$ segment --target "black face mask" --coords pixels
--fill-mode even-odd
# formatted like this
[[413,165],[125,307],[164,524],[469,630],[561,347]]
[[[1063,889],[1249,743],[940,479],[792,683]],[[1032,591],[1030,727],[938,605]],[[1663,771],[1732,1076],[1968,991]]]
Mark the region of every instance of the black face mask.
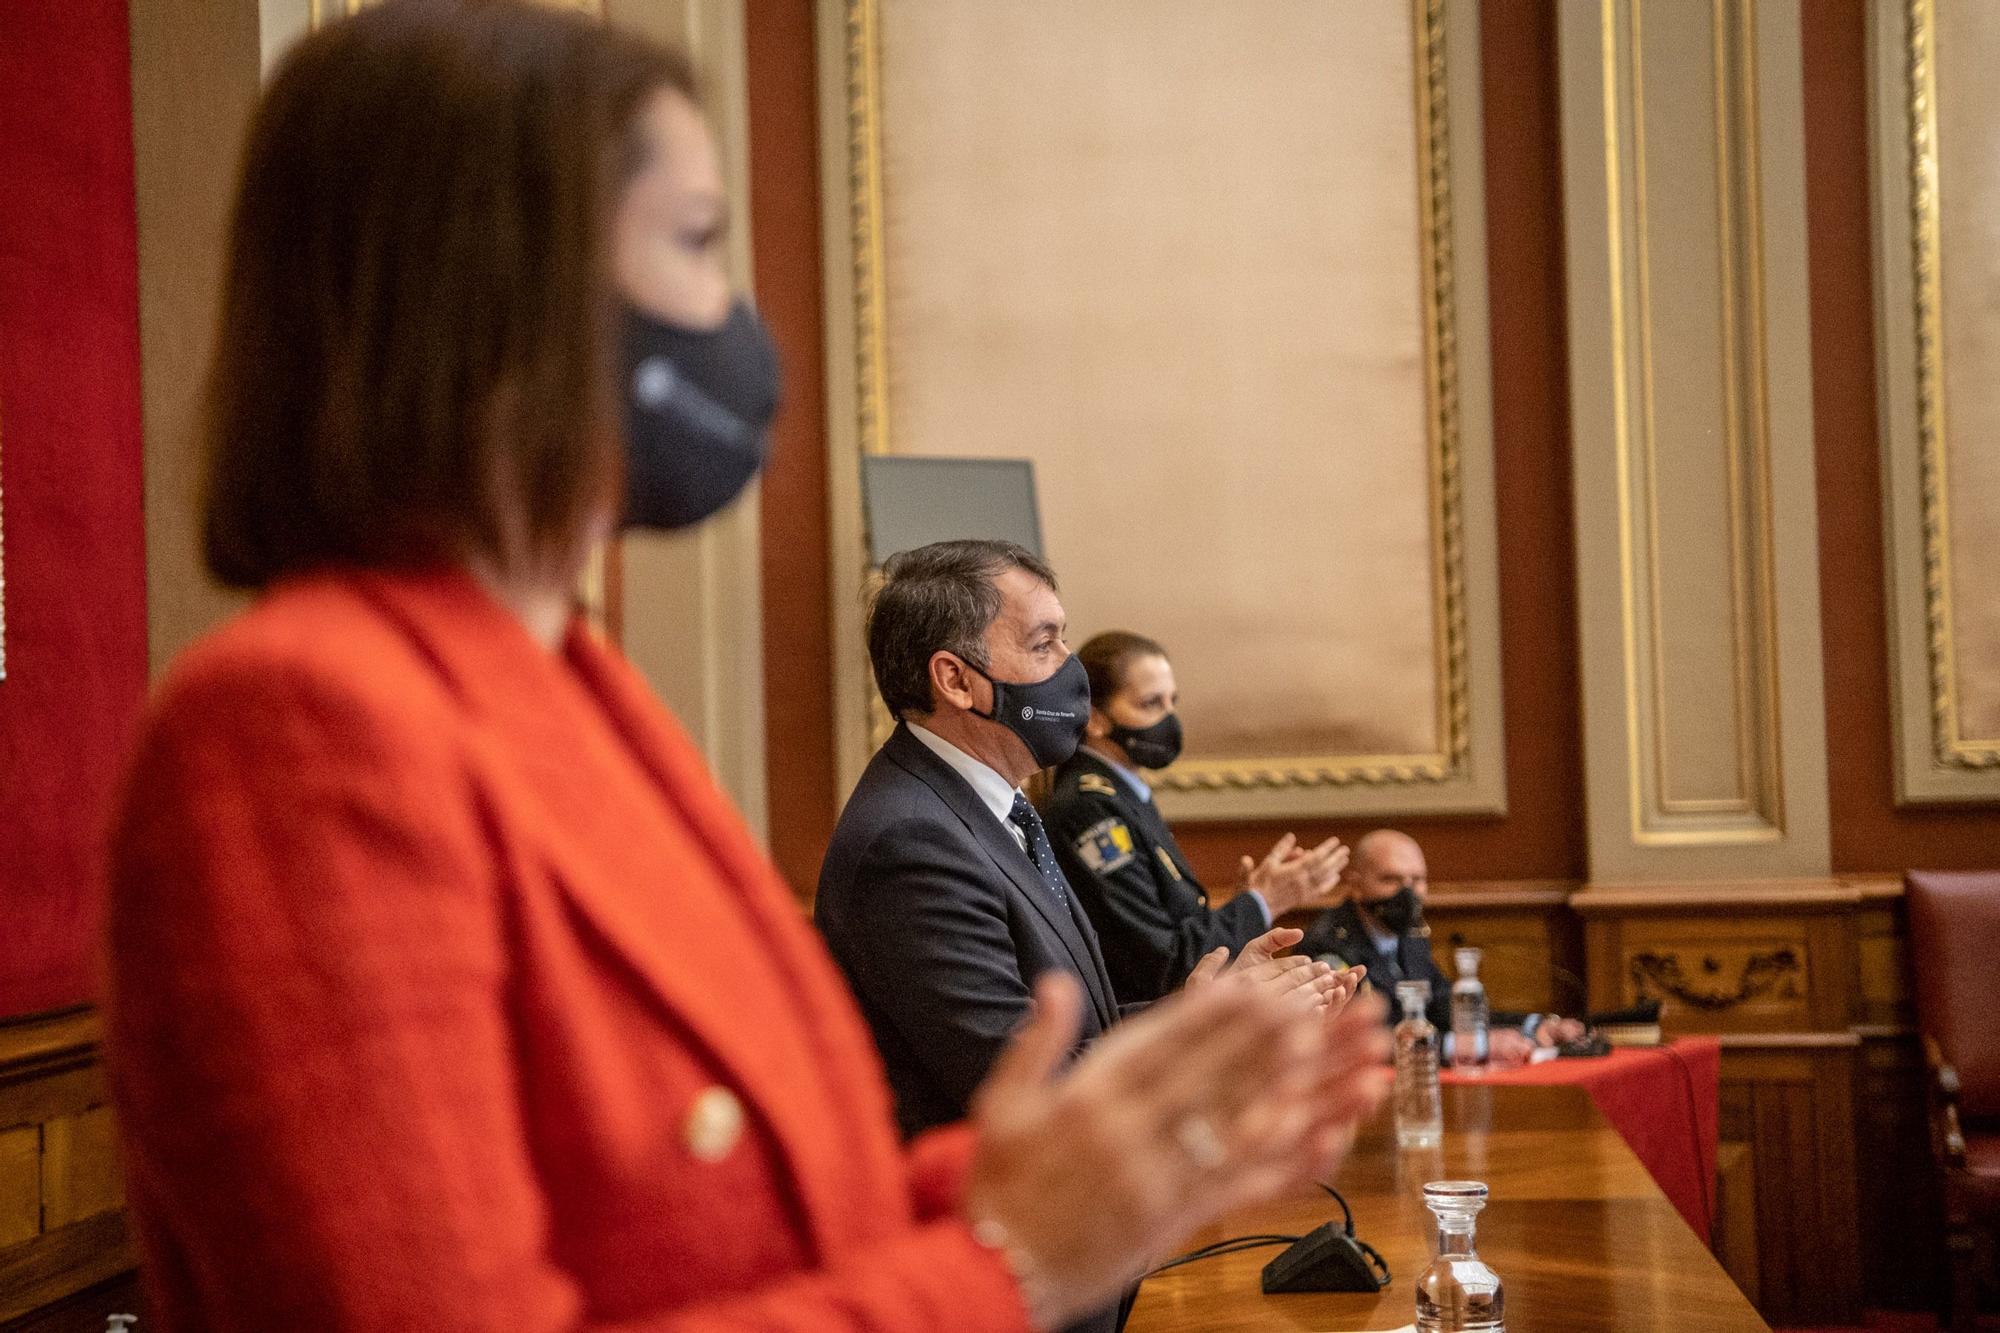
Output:
[[1042,681],[1025,683],[1001,682],[976,667],[970,667],[991,682],[994,694],[993,711],[977,715],[987,717],[1015,733],[1025,743],[1038,766],[1046,768],[1063,763],[1074,754],[1082,738],[1090,712],[1089,676],[1080,660],[1072,654],[1054,674]]
[[1130,728],[1114,723],[1108,734],[1109,739],[1120,747],[1134,764],[1147,769],[1160,769],[1172,764],[1180,754],[1183,743],[1182,726],[1177,713],[1170,712],[1158,721],[1144,728]]
[[668,530],[692,526],[713,515],[735,499],[764,464],[766,431],[779,399],[779,368],[775,348],[755,311],[739,297],[723,325],[713,330],[692,330],[672,325],[628,306],[623,336],[621,393],[627,446],[625,524]]
[[1413,887],[1404,884],[1391,898],[1371,904],[1370,909],[1381,924],[1392,932],[1401,935],[1409,932],[1421,923],[1422,913],[1421,903]]

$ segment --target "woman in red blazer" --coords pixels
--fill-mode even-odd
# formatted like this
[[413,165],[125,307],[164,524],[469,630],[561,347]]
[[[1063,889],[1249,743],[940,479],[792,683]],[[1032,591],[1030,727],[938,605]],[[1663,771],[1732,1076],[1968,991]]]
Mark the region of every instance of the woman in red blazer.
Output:
[[900,1146],[870,1040],[832,964],[694,749],[627,664],[569,614],[576,569],[622,505],[628,521],[682,527],[721,507],[753,472],[775,395],[774,364],[755,317],[730,297],[719,245],[723,191],[683,61],[595,23],[492,0],[395,0],[307,40],[273,81],[254,125],[235,216],[225,312],[208,392],[206,544],[213,571],[261,600],[178,662],[152,703],[115,831],[108,937],[108,1057],[153,1321],[165,1329],[558,1329],[1011,1330],[1052,1327],[1102,1303],[1192,1225],[1325,1169],[1382,1087],[1370,1017],[1322,1022],[1223,980],[1120,1029],[1058,1080],[1078,997],[1058,984],[983,1093],[977,1124]]

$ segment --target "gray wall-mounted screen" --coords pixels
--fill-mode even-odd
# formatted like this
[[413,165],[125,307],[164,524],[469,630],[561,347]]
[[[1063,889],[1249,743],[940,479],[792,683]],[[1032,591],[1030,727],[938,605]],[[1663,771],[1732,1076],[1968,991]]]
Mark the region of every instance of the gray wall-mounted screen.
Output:
[[862,459],[862,484],[871,563],[879,567],[890,555],[937,541],[957,539],[996,539],[1014,542],[1039,555],[1043,554],[1032,462],[1024,459],[985,459],[872,455]]

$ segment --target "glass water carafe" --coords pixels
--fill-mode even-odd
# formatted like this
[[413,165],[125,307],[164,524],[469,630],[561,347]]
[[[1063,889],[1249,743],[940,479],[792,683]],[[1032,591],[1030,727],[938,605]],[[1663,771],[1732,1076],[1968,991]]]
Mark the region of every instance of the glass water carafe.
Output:
[[1456,1069],[1474,1072],[1484,1069],[1488,1061],[1490,1012],[1487,995],[1478,974],[1483,952],[1478,948],[1462,947],[1455,950],[1455,963],[1458,976],[1451,989],[1451,1007],[1453,1042],[1452,1064]]
[[1442,1125],[1439,1079],[1439,1035],[1426,1016],[1430,985],[1422,980],[1397,983],[1396,992],[1405,1015],[1394,1031],[1394,1121],[1400,1149],[1434,1148],[1440,1144]]
[[1469,1181],[1441,1181],[1424,1185],[1424,1201],[1438,1220],[1437,1256],[1419,1277],[1416,1286],[1416,1328],[1422,1333],[1504,1333],[1503,1287],[1497,1274],[1478,1257],[1474,1244],[1476,1217],[1485,1205],[1489,1191],[1484,1183]]

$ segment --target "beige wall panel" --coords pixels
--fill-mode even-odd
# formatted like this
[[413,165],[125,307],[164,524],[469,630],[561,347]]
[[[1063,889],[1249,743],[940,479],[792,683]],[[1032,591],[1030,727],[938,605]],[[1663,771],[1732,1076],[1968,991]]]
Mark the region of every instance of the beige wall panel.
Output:
[[1943,409],[1953,446],[1947,454],[1954,656],[1958,735],[1966,741],[2000,748],[2000,374],[2000,224],[2000,80],[2000,11],[1990,4],[1945,3],[1937,9],[1937,88]]
[[242,604],[210,581],[202,565],[196,509],[200,465],[195,440],[197,398],[207,368],[222,281],[225,233],[243,135],[258,91],[260,40],[258,0],[131,0],[129,9],[138,244],[150,667],[157,674],[184,645]]
[[[699,743],[716,775],[761,836],[767,823],[767,784],[764,719],[758,491],[753,485],[728,512],[691,532],[672,534],[632,534],[622,538],[622,648]],[[706,81],[708,111],[721,143],[726,182],[731,197],[730,260],[740,291],[750,289],[747,93],[742,0],[601,0],[607,20],[681,46],[692,54]]]
[[1990,73],[2000,59],[2000,12],[1988,4],[1877,0],[1873,26],[1878,320],[1892,650],[1896,678],[1897,790],[1904,802],[2000,800],[2000,447],[2000,378],[1993,373],[2000,351],[1992,316],[2000,304],[2000,232],[1992,224],[2000,205],[2000,91]]
[[[839,152],[848,180],[830,209],[838,345],[872,365],[834,358],[835,377],[860,378],[869,402],[836,401],[835,471],[854,468],[851,442],[900,454],[1033,458],[1047,550],[1061,575],[1074,644],[1105,628],[1139,629],[1169,645],[1182,689],[1189,757],[1160,782],[1174,814],[1197,817],[1364,808],[1495,808],[1499,802],[1497,729],[1476,792],[1467,755],[1467,601],[1491,598],[1483,289],[1449,291],[1456,252],[1481,256],[1479,215],[1433,214],[1423,188],[1434,142],[1476,159],[1476,86],[1437,91],[1439,138],[1429,136],[1411,5],[1400,0],[1335,5],[1287,0],[1220,6],[1188,0],[990,5],[979,0],[885,0],[822,6],[840,12],[845,63],[828,82],[849,95]],[[1475,344],[1436,388],[1432,218],[1444,219],[1449,334]],[[835,568],[858,585],[858,527],[850,526]],[[1466,592],[1467,507],[1486,564]],[[1440,514],[1439,448],[1451,450],[1451,514]],[[1441,445],[1432,409],[1447,398],[1453,439]],[[1437,206],[1457,209],[1479,186],[1453,193],[1448,177]],[[1459,413],[1459,387],[1478,376],[1472,411]],[[1383,781],[1358,769],[1428,770]],[[1471,711],[1497,716],[1497,689]],[[843,709],[858,717],[866,686]]]
[[[1758,798],[1752,787],[1763,758],[1739,687],[1739,658],[1757,644],[1740,645],[1731,608],[1736,597],[1740,563],[1724,533],[1733,510],[1731,473],[1743,446],[1737,409],[1742,366],[1731,363],[1716,334],[1737,315],[1734,286],[1711,278],[1741,264],[1734,231],[1717,225],[1726,201],[1717,168],[1718,116],[1714,17],[1705,4],[1649,4],[1633,33],[1634,254],[1642,365],[1637,421],[1634,537],[1645,550],[1638,562],[1645,626],[1652,648],[1656,799],[1661,810],[1752,810]],[[1708,66],[1712,77],[1644,79],[1645,70],[1700,70]],[[1715,349],[1708,355],[1671,354],[1682,348]]]
[[1804,202],[1798,6],[1785,0],[1642,4],[1642,0],[1572,0],[1564,6],[1561,32],[1571,304],[1572,387],[1591,870],[1593,880],[1824,873],[1828,857],[1808,360],[1804,301]]
[[[1067,575],[1066,606],[1079,635],[1126,626],[1160,637],[1176,655],[1192,753],[1219,759],[1297,752],[1424,753],[1439,748],[1425,419],[1423,354],[1409,17],[1403,4],[1258,4],[1254,20],[1227,7],[1126,0],[1020,6],[973,0],[892,0],[881,7],[884,256],[887,279],[888,436],[896,453],[1034,457],[1049,553]],[[1258,96],[1242,97],[1236,54],[1254,33]],[[1355,181],[1395,182],[1401,189],[1349,191]]]
[[1938,5],[1938,227],[1942,252],[1940,306],[1944,328],[1944,418],[1955,444],[1946,457],[1952,571],[1952,667],[1958,676],[1958,734],[1963,740],[2000,748],[2000,377],[1993,373],[2000,359],[2000,225],[2000,95],[2000,12],[1991,5],[1959,3]]

